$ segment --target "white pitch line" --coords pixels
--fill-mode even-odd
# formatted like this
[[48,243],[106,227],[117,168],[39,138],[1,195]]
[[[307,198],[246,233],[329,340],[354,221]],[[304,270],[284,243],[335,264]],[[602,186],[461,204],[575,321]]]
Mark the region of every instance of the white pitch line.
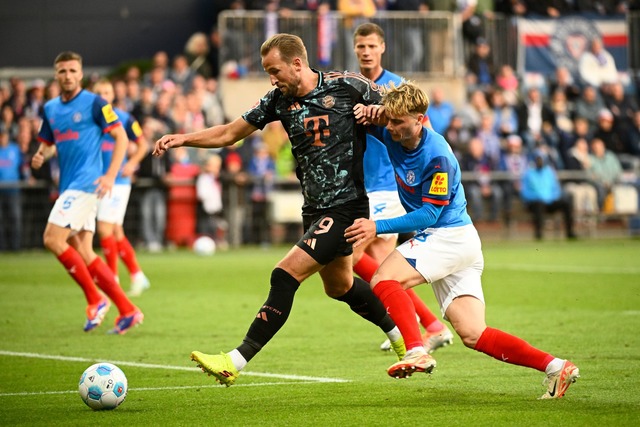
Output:
[[564,273],[574,273],[597,274],[628,274],[633,275],[640,274],[640,268],[630,267],[616,267],[596,266],[598,267],[582,266],[554,265],[541,265],[519,264],[487,264],[484,269],[502,270],[525,271]]
[[[219,384],[213,385],[185,386],[159,387],[151,387],[129,388],[128,392],[135,391],[133,392],[146,391],[161,391],[180,390],[197,389],[220,388],[227,388],[223,385]],[[79,392],[76,390],[67,390],[65,391],[51,391],[29,392],[16,392],[0,393],[0,397],[25,396],[52,395],[75,394]],[[276,385],[288,385],[288,386],[304,384],[315,384],[319,382],[315,381],[297,381],[295,382],[274,382],[264,383],[238,384],[234,385],[234,388],[241,387],[275,386]]]
[[[116,365],[153,369],[177,370],[188,371],[195,371],[200,372],[199,368],[193,367],[140,363],[124,361],[97,359],[43,354],[36,353],[16,352],[0,350],[0,356],[22,357],[65,361],[78,362],[85,362],[92,363],[105,362],[112,363]],[[348,380],[335,378],[317,377],[268,373],[242,371],[242,375],[270,378],[274,378],[299,381],[327,383],[338,383],[351,382]]]

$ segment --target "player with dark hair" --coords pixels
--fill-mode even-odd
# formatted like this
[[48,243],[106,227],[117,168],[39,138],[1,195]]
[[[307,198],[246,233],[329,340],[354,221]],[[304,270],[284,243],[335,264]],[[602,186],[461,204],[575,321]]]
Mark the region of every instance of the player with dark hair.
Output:
[[422,117],[429,104],[427,94],[414,84],[404,83],[396,88],[392,87],[385,95],[381,109],[358,105],[354,111],[359,122],[375,123],[369,130],[386,146],[398,180],[398,190],[407,214],[396,218],[375,221],[363,218],[358,219],[346,230],[345,237],[357,247],[374,237],[376,233],[418,231],[415,237],[399,246],[382,264],[372,279],[371,286],[400,329],[405,340],[407,352],[403,359],[389,367],[387,372],[392,377],[405,378],[416,372],[431,372],[437,363],[424,349],[419,328],[415,321],[416,312],[405,290],[424,283],[430,283],[445,319],[450,322],[466,346],[505,362],[537,369],[546,373],[549,387],[542,399],[562,397],[568,388],[579,376],[579,370],[572,362],[558,358],[535,348],[520,338],[487,326],[485,322],[485,308],[481,279],[484,263],[480,239],[466,210],[466,201],[458,162],[445,139],[422,125]]
[[[122,259],[129,272],[131,280],[130,296],[137,296],[150,287],[149,280],[140,268],[135,251],[126,236],[123,227],[124,219],[131,191],[131,178],[138,167],[140,162],[148,154],[148,143],[137,120],[131,114],[118,108],[114,108],[124,127],[129,141],[135,144],[135,150],[131,157],[125,156],[125,161],[118,173],[111,194],[100,199],[97,216],[97,226],[101,246],[108,265],[118,281],[118,258]],[[99,95],[109,103],[113,103],[115,97],[113,85],[109,80],[103,79],[96,82],[93,87],[93,92]],[[105,173],[113,155],[114,141],[108,133],[104,138],[101,148]]]
[[[403,215],[406,213],[399,199],[394,172],[385,146],[369,132],[364,156],[365,186],[369,200],[370,216],[374,220],[391,218]],[[397,87],[404,79],[382,67],[382,56],[386,48],[383,29],[374,23],[365,23],[358,26],[354,33],[354,51],[358,60],[361,73],[377,84],[385,86],[393,82]],[[354,249],[354,271],[368,283],[382,261],[395,249],[398,241],[398,233],[380,234],[367,244]],[[427,350],[430,354],[439,348],[452,344],[454,335],[429,309],[413,289],[406,290],[414,304],[420,322],[424,328],[423,340]],[[390,350],[392,343],[388,339],[380,345],[382,350]],[[425,113],[425,122],[429,122]]]
[[[297,163],[297,175],[301,183],[304,200],[302,211],[305,234],[273,270],[269,295],[254,319],[242,343],[229,353],[210,355],[195,351],[190,355],[204,371],[214,376],[219,382],[228,386],[234,383],[241,369],[263,348],[285,323],[291,311],[295,294],[302,281],[319,271],[327,295],[349,305],[352,311],[380,327],[393,342],[402,339],[399,332],[366,282],[352,275],[352,246],[345,241],[344,230],[357,218],[368,215],[369,207],[364,185],[362,157],[365,146],[365,128],[356,124],[353,109],[357,103],[371,104],[380,102],[382,95],[377,86],[360,74],[318,71],[309,67],[306,50],[300,37],[288,34],[276,34],[263,43],[261,50],[262,64],[274,88],[251,109],[231,123],[188,134],[165,135],[155,143],[154,155],[161,155],[168,149],[181,146],[211,148],[231,145],[271,122],[280,120],[289,136]],[[404,346],[397,346],[399,359],[404,355]]]
[[[42,123],[38,138],[41,143],[37,152],[32,159],[32,168],[38,169],[57,152],[60,171],[59,189],[60,195],[51,211],[43,238],[45,247],[54,254],[82,289],[88,302],[86,311],[87,319],[84,330],[89,331],[100,325],[110,306],[109,298],[115,303],[119,311],[112,333],[122,334],[143,321],[143,313],[129,300],[116,281],[110,269],[94,251],[92,247],[98,199],[110,193],[127,148],[127,135],[111,105],[97,95],[82,89],[82,58],[78,53],[66,51],[58,55],[54,63],[56,79],[60,87],[61,95],[45,103]],[[102,133],[109,133],[115,141],[112,161],[104,175],[101,154]],[[96,284],[107,295],[109,300],[97,289]]]

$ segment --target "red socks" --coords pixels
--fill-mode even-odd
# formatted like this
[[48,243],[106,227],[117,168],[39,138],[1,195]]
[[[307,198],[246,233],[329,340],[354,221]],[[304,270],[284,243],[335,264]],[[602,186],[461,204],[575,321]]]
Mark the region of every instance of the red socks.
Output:
[[100,239],[100,244],[102,248],[105,259],[108,266],[116,277],[118,273],[118,250],[115,238],[113,235]]
[[137,260],[135,252],[133,248],[128,240],[126,236],[121,240],[117,241],[118,254],[125,264],[131,276],[141,271]]
[[445,327],[429,309],[421,298],[417,294],[412,288],[405,291],[409,296],[413,303],[417,314],[419,318],[420,322],[423,326],[428,332],[435,332],[440,331]]
[[386,280],[378,283],[373,289],[374,294],[381,300],[388,313],[399,329],[404,339],[407,351],[416,347],[423,346],[419,325],[416,321],[416,312],[410,297],[407,294],[398,281],[390,280]]
[[372,257],[368,254],[364,253],[358,263],[353,266],[354,272],[359,275],[362,279],[368,283],[370,283],[374,274],[379,266],[378,262]]
[[97,304],[102,300],[102,296],[98,290],[85,263],[80,255],[73,247],[69,246],[67,250],[66,250],[60,255],[57,258],[65,268],[72,278],[76,281],[83,291],[86,299],[89,305]]
[[96,283],[115,304],[122,316],[130,313],[136,309],[136,308],[127,297],[126,295],[120,286],[115,280],[113,273],[100,257],[96,257],[94,261],[87,267],[92,276],[96,278]]
[[535,348],[525,341],[519,338],[499,330],[487,327],[483,332],[476,344],[475,350],[482,352],[499,360],[511,364],[528,367],[544,372],[546,367],[554,358],[549,354]]

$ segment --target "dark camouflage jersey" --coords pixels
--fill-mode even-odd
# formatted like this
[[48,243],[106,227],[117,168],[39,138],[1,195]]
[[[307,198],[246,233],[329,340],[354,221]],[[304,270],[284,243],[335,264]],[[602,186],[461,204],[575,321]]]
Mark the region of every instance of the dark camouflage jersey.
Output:
[[280,120],[287,132],[292,145],[292,152],[297,162],[296,174],[301,183],[304,200],[303,212],[308,213],[316,210],[334,207],[356,199],[365,198],[363,167],[363,154],[365,147],[366,136],[364,127],[357,125],[353,113],[353,106],[358,103],[369,104],[380,103],[382,94],[378,86],[360,74],[345,72],[325,72],[315,71],[320,75],[317,87],[305,96],[298,98],[284,96],[280,90],[276,88],[269,92],[251,109],[242,116],[248,123],[260,129],[270,122]]

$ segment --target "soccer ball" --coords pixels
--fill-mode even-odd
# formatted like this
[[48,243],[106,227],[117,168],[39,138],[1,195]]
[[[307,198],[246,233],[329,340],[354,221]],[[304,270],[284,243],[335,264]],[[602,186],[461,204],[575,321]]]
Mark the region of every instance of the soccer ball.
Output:
[[197,255],[204,256],[210,256],[214,254],[216,249],[216,244],[214,240],[210,237],[206,236],[201,236],[194,241],[193,246],[193,250]]
[[120,405],[126,398],[128,387],[127,379],[122,370],[115,365],[103,362],[92,365],[83,372],[79,382],[79,393],[85,404],[94,410],[107,410],[114,409]]

